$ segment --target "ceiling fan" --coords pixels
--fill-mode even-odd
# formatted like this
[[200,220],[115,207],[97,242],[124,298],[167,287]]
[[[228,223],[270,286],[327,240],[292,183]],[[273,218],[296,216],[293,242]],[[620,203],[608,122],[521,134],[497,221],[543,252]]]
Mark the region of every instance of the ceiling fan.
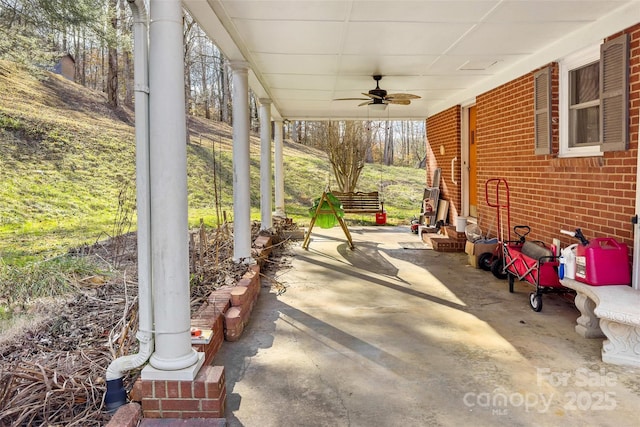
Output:
[[361,93],[368,98],[344,98],[334,99],[334,101],[351,100],[357,100],[366,101],[359,104],[358,106],[370,105],[381,106],[385,106],[389,104],[405,105],[409,105],[412,99],[419,99],[420,96],[412,94],[403,93],[387,94],[387,91],[379,87],[379,82],[383,76],[381,75],[372,75],[373,78],[376,82],[376,88],[368,91],[368,93]]

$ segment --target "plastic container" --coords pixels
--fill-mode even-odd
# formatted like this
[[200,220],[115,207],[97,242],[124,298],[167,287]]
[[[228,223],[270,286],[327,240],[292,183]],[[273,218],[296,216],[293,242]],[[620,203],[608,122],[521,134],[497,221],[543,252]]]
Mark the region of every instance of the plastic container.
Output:
[[456,232],[460,233],[464,233],[466,228],[467,223],[467,219],[468,218],[459,216],[457,217],[456,218]]
[[575,279],[576,265],[576,249],[578,245],[577,243],[569,246],[565,248],[561,251],[561,255],[564,261],[564,278]]
[[483,235],[481,230],[479,226],[476,224],[470,224],[465,227],[465,234],[468,241],[473,242],[483,239]]
[[631,281],[627,245],[618,242],[612,238],[597,238],[591,240],[587,246],[582,245],[576,246],[576,264],[575,279],[579,281],[593,286],[616,285],[628,285]]
[[387,224],[386,223],[387,216],[386,212],[377,212],[376,215],[376,224],[381,225]]

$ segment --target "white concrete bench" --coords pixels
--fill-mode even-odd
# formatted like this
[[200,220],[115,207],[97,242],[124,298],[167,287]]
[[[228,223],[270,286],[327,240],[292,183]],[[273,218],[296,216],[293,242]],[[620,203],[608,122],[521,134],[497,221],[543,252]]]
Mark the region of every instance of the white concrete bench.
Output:
[[640,291],[625,285],[603,286],[592,286],[570,279],[561,279],[561,284],[576,291],[575,305],[582,314],[577,320],[576,332],[586,338],[593,338],[606,337],[602,350],[602,360],[607,363],[640,367]]

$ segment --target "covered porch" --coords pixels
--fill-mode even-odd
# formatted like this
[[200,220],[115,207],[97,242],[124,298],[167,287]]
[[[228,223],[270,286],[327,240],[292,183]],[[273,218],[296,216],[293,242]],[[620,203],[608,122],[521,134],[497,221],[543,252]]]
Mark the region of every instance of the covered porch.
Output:
[[[481,419],[480,424],[528,425],[534,416],[547,422],[625,425],[633,419],[637,386],[633,369],[604,366],[599,357],[600,344],[574,335],[575,311],[567,301],[550,302],[542,315],[526,308],[527,293],[508,294],[491,276],[469,269],[458,255],[403,250],[397,243],[412,237],[390,229],[353,233],[357,249],[352,254],[330,234],[295,259],[290,278],[300,280],[279,300],[269,294],[253,322],[252,339],[226,348],[236,376],[229,375],[230,411],[241,424],[269,424],[264,417],[280,408],[297,419],[273,419],[273,424],[308,425],[312,414],[334,417],[318,424],[448,425]],[[401,2],[397,9],[394,2],[241,2],[186,0],[184,4],[232,61],[234,113],[234,260],[251,264],[249,197],[248,150],[248,88],[257,93],[261,106],[261,221],[267,229],[274,213],[287,214],[281,195],[285,177],[279,152],[283,119],[370,119],[372,111],[332,99],[359,95],[370,90],[372,74],[386,75],[382,83],[390,92],[413,93],[422,97],[406,109],[388,107],[380,119],[424,118],[449,105],[469,102],[475,95],[529,71],[534,64],[549,61],[573,50],[585,38],[594,41],[637,21],[637,1],[593,2],[577,9],[574,2]],[[181,1],[150,1],[148,82],[137,85],[149,109],[148,134],[139,151],[139,199],[143,205],[140,224],[143,267],[141,282],[150,282],[154,313],[147,313],[146,340],[151,343],[136,362],[151,361],[141,377],[156,381],[194,379],[203,361],[190,346],[186,225],[187,202],[183,89]],[[276,122],[273,183],[271,162],[271,121]],[[592,373],[607,385],[584,384],[583,373]]]
[[574,331],[579,313],[571,301],[556,295],[546,296],[544,311],[535,314],[528,305],[529,284],[516,283],[515,293],[509,294],[507,282],[495,278],[491,273],[470,267],[464,253],[443,253],[425,249],[402,249],[418,239],[405,227],[351,227],[356,250],[350,251],[340,228],[315,231],[308,251],[293,247],[290,268],[274,274],[288,289],[279,297],[264,286],[259,303],[241,340],[225,344],[213,362],[225,366],[227,385],[227,422],[229,426],[276,425],[336,426],[361,425],[449,426],[454,425],[560,425],[573,426],[594,425],[629,426],[637,424],[640,380],[637,369],[604,363],[601,359],[602,339],[585,339]]

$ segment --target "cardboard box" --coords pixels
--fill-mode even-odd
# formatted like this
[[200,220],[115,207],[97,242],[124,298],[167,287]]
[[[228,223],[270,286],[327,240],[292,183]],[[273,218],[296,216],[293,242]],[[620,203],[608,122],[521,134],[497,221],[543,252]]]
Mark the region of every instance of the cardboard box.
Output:
[[467,241],[465,245],[465,251],[468,255],[468,263],[475,268],[480,268],[478,262],[479,258],[481,254],[494,251],[498,245],[498,243],[475,243]]

